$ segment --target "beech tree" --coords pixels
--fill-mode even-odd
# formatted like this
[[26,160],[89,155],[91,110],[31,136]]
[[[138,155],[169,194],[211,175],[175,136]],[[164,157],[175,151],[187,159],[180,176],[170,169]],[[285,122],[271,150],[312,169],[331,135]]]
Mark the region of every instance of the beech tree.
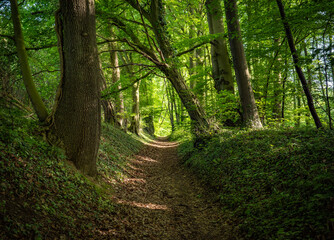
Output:
[[253,90],[250,82],[251,78],[248,67],[243,45],[240,27],[237,10],[237,5],[236,0],[224,0],[224,4],[227,21],[229,39],[230,45],[236,77],[238,88],[240,98],[242,107],[244,121],[246,125],[252,128],[262,128],[262,124],[260,120],[257,108],[255,101]]
[[232,75],[232,69],[230,63],[224,34],[225,34],[223,18],[223,12],[221,6],[221,0],[206,0],[207,16],[210,34],[221,34],[211,44],[211,52],[212,70],[212,74],[215,84],[215,89],[219,92],[222,90],[226,90],[234,94],[234,83]]
[[100,91],[101,75],[98,56],[96,40],[95,17],[95,7],[94,0],[80,1],[82,0],[60,0],[60,8],[57,14],[57,31],[60,57],[61,61],[61,80],[56,101],[56,107],[54,113],[54,128],[58,137],[60,138],[64,146],[68,159],[74,163],[76,167],[84,173],[93,176],[97,173],[96,165],[96,161],[100,138],[100,124],[101,114]]

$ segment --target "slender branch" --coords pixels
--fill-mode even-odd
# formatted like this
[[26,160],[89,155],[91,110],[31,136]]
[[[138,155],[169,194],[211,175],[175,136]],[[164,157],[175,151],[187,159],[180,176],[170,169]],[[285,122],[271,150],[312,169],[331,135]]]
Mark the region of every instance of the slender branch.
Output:
[[[37,50],[45,49],[54,47],[58,47],[57,46],[56,44],[51,44],[53,45],[49,45],[37,47],[25,48],[27,51],[34,50],[36,51]],[[4,56],[10,56],[18,53],[16,52],[12,52],[10,53],[4,54]]]
[[136,0],[124,0],[129,4],[135,9],[138,11],[141,11],[143,15],[146,19],[150,21],[150,14],[139,5],[138,6]]
[[[128,49],[115,49],[111,50],[112,51],[121,52],[134,52],[134,50]],[[106,53],[110,53],[110,51],[110,50],[102,50],[104,51],[100,51],[99,54]]]
[[140,22],[133,20],[128,19],[121,17],[120,16],[121,19],[127,22],[130,22],[136,24],[136,25],[145,26],[152,30],[152,26],[145,24],[144,24],[141,22]]
[[109,68],[120,68],[122,67],[133,66],[133,65],[137,66],[152,67],[157,67],[154,65],[149,65],[137,63],[128,63],[130,64],[126,64],[120,65],[116,67],[106,67]]
[[105,98],[116,93],[123,91],[133,86],[134,84],[147,77],[154,71],[152,70],[150,71],[141,77],[136,79],[136,80],[133,81],[128,85],[119,89],[109,92],[101,96],[101,98]]
[[7,35],[3,34],[0,34],[0,37],[8,38],[12,40],[13,41],[15,41],[14,36]]
[[195,45],[191,48],[182,52],[178,53],[179,54],[174,55],[174,57],[178,57],[190,52],[196,49],[197,48],[202,46],[208,43],[214,44],[213,41],[209,41],[207,42],[203,42]]

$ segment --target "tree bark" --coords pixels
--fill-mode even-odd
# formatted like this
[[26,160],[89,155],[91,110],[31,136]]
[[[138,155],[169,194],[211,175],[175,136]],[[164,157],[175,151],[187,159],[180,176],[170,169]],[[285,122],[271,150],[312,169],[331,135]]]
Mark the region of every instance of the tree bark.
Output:
[[99,64],[96,40],[95,13],[95,9],[94,0],[88,0],[84,1],[78,0],[60,0],[60,4],[59,17],[57,22],[58,28],[58,39],[61,64],[61,82],[56,101],[58,104],[54,114],[54,126],[57,136],[62,140],[68,159],[73,162],[76,167],[85,174],[95,176],[97,172],[96,161],[100,138],[101,105],[100,100],[100,94],[101,72]]
[[[130,131],[138,135],[139,135],[140,129],[140,112],[139,107],[140,101],[139,96],[140,98],[139,90],[140,84],[140,80],[132,85],[132,115],[130,120],[130,124],[129,131]],[[125,66],[127,64],[126,69],[127,71],[130,76],[130,78],[135,79],[131,63],[133,62],[131,56],[132,55],[128,56],[127,54],[123,54],[125,55],[122,55],[122,60]]]
[[[109,45],[110,57],[110,61],[112,69],[112,83],[117,83],[120,79],[120,72],[118,55],[116,42],[110,42]],[[115,118],[117,122],[116,125],[122,127],[120,128],[124,128],[124,102],[123,95],[122,91],[119,91],[114,97],[114,103],[113,103],[115,111]],[[118,84],[118,89],[122,89],[122,85]],[[112,29],[110,29],[111,35],[113,35]]]
[[295,67],[297,73],[303,88],[305,94],[307,99],[309,109],[314,120],[315,124],[317,128],[321,128],[322,124],[315,109],[312,96],[309,90],[306,79],[300,66],[299,65],[299,57],[294,43],[293,36],[285,15],[284,7],[281,0],[276,0],[279,10],[284,27],[286,35],[290,49]]
[[205,4],[207,9],[207,17],[209,28],[210,34],[221,34],[211,45],[212,76],[213,75],[215,89],[219,92],[223,90],[226,90],[234,94],[234,84],[232,75],[232,71],[229,59],[226,42],[224,36],[225,33],[223,19],[223,12],[220,3],[221,0],[206,0]]
[[[281,90],[282,82],[282,75],[280,67],[281,65],[282,60],[279,55],[276,61],[276,59],[273,60],[275,61],[273,65],[274,67],[274,77],[275,75],[274,84],[274,95],[273,114],[273,118],[278,120],[280,122],[282,114],[281,112],[282,108],[281,104],[281,100],[282,88]],[[280,38],[275,38],[274,41],[274,45],[278,48]],[[279,54],[278,51],[277,54]]]
[[[107,123],[109,123],[116,127],[120,127],[120,125],[116,117],[116,113],[115,104],[111,101],[106,99],[102,99],[101,102],[103,109],[104,117],[104,121]],[[107,84],[105,79],[102,75],[101,80],[101,89],[102,91],[106,89],[107,88]],[[101,71],[101,75],[103,74]]]
[[11,14],[14,28],[15,40],[18,55],[23,79],[26,90],[39,120],[39,121],[43,122],[48,118],[48,113],[46,108],[34,84],[29,63],[24,41],[24,38],[22,30],[18,8],[17,0],[10,0],[11,6]]
[[233,61],[235,71],[239,94],[241,102],[243,113],[243,119],[246,125],[247,126],[255,129],[262,128],[262,123],[261,123],[256,105],[254,95],[250,81],[251,77],[249,73],[243,45],[238,16],[236,0],[224,0],[225,13],[227,20],[228,32],[230,45]]
[[139,91],[140,81],[136,83],[135,83],[132,88],[132,115],[129,130],[137,135],[139,135],[140,129],[140,120],[139,101]]

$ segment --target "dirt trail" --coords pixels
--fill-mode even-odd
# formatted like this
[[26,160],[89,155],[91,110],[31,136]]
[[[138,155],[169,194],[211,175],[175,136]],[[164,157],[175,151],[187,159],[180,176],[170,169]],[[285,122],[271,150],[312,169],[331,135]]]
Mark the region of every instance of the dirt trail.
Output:
[[125,179],[123,183],[117,185],[115,193],[115,201],[121,206],[116,217],[116,228],[106,230],[105,234],[110,239],[171,239],[175,240],[182,239],[187,239],[191,240],[200,239],[232,239],[227,232],[228,226],[220,219],[219,214],[220,210],[218,204],[212,201],[203,187],[195,177],[186,169],[181,166],[177,154],[177,143],[160,140],[146,144],[143,150],[130,161],[130,170],[131,178]]

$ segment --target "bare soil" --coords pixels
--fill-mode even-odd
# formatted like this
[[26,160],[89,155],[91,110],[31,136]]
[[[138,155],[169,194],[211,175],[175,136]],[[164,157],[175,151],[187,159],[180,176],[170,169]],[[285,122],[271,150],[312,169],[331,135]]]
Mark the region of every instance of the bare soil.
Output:
[[129,163],[129,175],[132,176],[117,184],[114,194],[114,200],[118,206],[114,221],[112,221],[112,228],[99,229],[99,239],[171,239],[175,240],[182,239],[197,240],[214,239],[235,239],[231,235],[230,227],[222,218],[221,210],[218,202],[213,200],[209,192],[192,173],[181,165],[177,153],[177,143],[162,140],[158,140],[147,144],[140,153],[132,158]]

